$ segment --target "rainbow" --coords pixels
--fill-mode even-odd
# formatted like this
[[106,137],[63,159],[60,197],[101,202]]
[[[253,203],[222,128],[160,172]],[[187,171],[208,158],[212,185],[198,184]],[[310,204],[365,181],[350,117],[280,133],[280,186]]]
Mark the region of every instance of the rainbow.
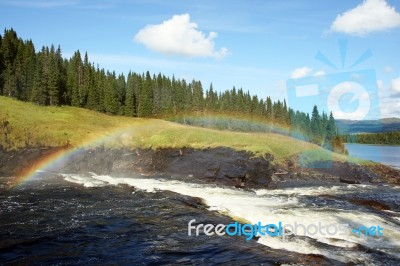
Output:
[[[29,165],[21,169],[17,173],[12,185],[12,187],[19,186],[28,182],[38,176],[42,172],[48,172],[68,161],[70,158],[83,152],[87,149],[102,146],[108,141],[118,139],[124,133],[128,133],[132,131],[134,127],[130,126],[128,127],[118,128],[108,134],[99,136],[97,135],[83,142],[79,146],[67,145],[62,147],[58,147],[44,151],[45,155],[42,155]],[[256,121],[251,121],[252,124],[257,126],[264,127],[267,125],[271,126],[271,132],[286,135],[290,134],[297,139],[303,139],[307,138],[300,132],[292,132],[287,128],[272,123],[268,124]],[[249,121],[244,119],[235,119],[238,121]],[[185,118],[191,118],[190,116]]]
[[[218,130],[217,125],[220,122],[217,120],[221,119],[233,124],[237,123],[241,123],[245,126],[247,125],[251,128],[253,128],[253,131],[243,131],[239,129],[234,129],[231,131],[241,132],[264,133],[272,133],[284,135],[293,137],[300,140],[308,141],[309,137],[301,131],[292,129],[288,126],[281,125],[273,122],[255,118],[247,118],[235,117],[231,115],[226,115],[221,114],[217,115],[186,115],[174,117],[168,120],[175,122],[186,125],[194,125],[195,126],[209,128]],[[194,124],[191,123],[190,120],[194,121]],[[212,126],[214,123],[214,127]]]
[[119,128],[105,135],[92,137],[92,138],[85,141],[77,146],[69,145],[71,144],[60,147],[56,147],[51,149],[44,150],[42,155],[34,161],[30,163],[27,167],[24,167],[17,172],[12,184],[12,188],[13,187],[19,186],[28,182],[38,176],[42,172],[51,171],[51,169],[58,165],[61,165],[72,157],[81,153],[85,151],[85,149],[97,147],[103,145],[108,141],[116,139],[123,133],[129,131],[126,127],[122,129]]

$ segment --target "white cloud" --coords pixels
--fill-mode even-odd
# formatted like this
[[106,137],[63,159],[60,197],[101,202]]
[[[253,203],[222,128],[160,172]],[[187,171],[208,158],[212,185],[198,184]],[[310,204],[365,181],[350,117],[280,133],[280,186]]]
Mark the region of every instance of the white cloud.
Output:
[[399,85],[400,77],[396,79],[393,79],[389,85],[389,86],[385,84],[380,80],[378,80],[379,95],[380,105],[381,116],[382,118],[393,117],[400,117],[400,91],[396,91],[395,88],[399,89]]
[[378,87],[379,91],[382,91],[384,87],[383,82],[382,80],[377,80],[377,89]]
[[372,32],[388,30],[393,28],[400,27],[400,14],[396,12],[395,8],[388,5],[385,0],[365,0],[363,3],[352,9],[338,15],[331,26],[331,31],[340,32],[352,35],[357,35],[362,36]]
[[315,75],[313,76],[322,76],[326,74],[324,70],[319,70],[313,74]]
[[390,66],[386,66],[384,69],[385,72],[388,73],[392,72],[393,70],[394,69]]
[[308,75],[312,72],[313,69],[306,66],[300,68],[296,68],[293,72],[292,71],[291,78],[299,78],[304,77]]
[[317,76],[323,76],[327,73],[322,69],[315,71],[311,68],[306,66],[298,68],[297,68],[291,72],[291,78],[301,78],[307,76],[312,76],[310,75]]
[[392,79],[391,84],[392,91],[393,90],[396,92],[400,92],[400,77],[399,77],[395,79]]
[[381,101],[380,108],[382,118],[396,117],[400,117],[400,102],[398,98],[388,98]]
[[212,31],[207,35],[198,30],[198,25],[190,21],[190,17],[189,14],[183,14],[181,15],[174,15],[171,19],[156,25],[149,25],[140,30],[135,36],[134,39],[136,42],[144,44],[147,48],[165,54],[171,54],[198,57],[213,57],[219,59],[227,55],[228,51],[227,48],[223,47],[218,50],[215,49],[213,40],[217,37],[217,33]]

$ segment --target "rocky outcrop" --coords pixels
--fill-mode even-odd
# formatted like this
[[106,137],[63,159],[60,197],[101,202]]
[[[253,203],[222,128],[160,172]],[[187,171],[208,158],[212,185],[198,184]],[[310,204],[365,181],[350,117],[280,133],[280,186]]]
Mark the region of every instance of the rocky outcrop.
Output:
[[233,186],[247,186],[254,187],[267,186],[270,181],[272,173],[270,161],[270,156],[265,158],[261,157],[253,157],[253,154],[246,152],[240,152],[227,148],[219,148],[199,150],[189,148],[177,149],[172,149],[146,150],[114,150],[106,151],[99,149],[84,152],[72,159],[67,168],[71,170],[92,169],[93,172],[121,175],[128,173],[135,172],[146,174],[152,174],[159,173],[178,176],[182,178],[196,179],[200,179],[207,182],[213,182]]
[[[179,178],[195,179],[203,181],[239,187],[265,187],[270,183],[273,170],[271,166],[272,156],[256,157],[250,152],[238,151],[228,148],[217,148],[200,150],[188,148],[176,149],[160,149],[156,150],[146,149],[129,150],[125,149],[107,149],[100,147],[93,149],[85,149],[73,150],[70,155],[60,162],[52,167],[52,171],[79,173],[93,172],[97,174],[128,175],[133,173],[174,175]],[[17,175],[21,169],[33,166],[53,153],[59,152],[61,148],[55,149],[33,149],[14,152],[0,153],[0,159],[3,165],[0,165],[0,176]],[[68,152],[70,147],[63,148]]]
[[400,184],[400,172],[392,168],[377,164],[367,166],[363,166],[346,162],[331,162],[328,167],[311,167],[307,168],[301,167],[296,163],[296,158],[292,158],[283,164],[272,164],[273,155],[255,156],[251,152],[237,151],[226,147],[203,149],[179,148],[170,148],[153,150],[149,149],[106,149],[102,147],[91,149],[75,149],[70,146],[42,149],[28,149],[10,152],[0,151],[0,176],[19,176],[25,169],[34,168],[44,160],[51,158],[58,154],[69,154],[56,164],[52,164],[52,172],[82,173],[93,172],[97,174],[107,174],[124,176],[136,173],[148,175],[164,175],[185,180],[214,183],[237,187],[262,188],[276,188],[289,186],[322,185],[337,183],[357,184],[362,183],[378,183],[385,182],[395,184]]
[[374,164],[362,165],[348,162],[334,161],[318,162],[314,165],[307,165],[307,167],[300,167],[297,163],[299,158],[295,157],[289,160],[284,164],[276,166],[276,170],[272,177],[272,182],[283,182],[300,180],[309,181],[322,181],[337,182],[349,184],[376,183],[382,183],[384,182],[394,184],[400,184],[400,171],[381,164]]
[[146,165],[153,167],[156,171],[160,172],[186,175],[204,179],[218,183],[223,183],[238,186],[267,186],[270,181],[273,170],[270,162],[273,156],[267,155],[264,157],[254,157],[254,155],[248,152],[240,151],[239,152],[228,148],[216,148],[214,149],[197,150],[193,149],[163,149],[155,151],[150,151],[152,154],[151,158],[152,162]]

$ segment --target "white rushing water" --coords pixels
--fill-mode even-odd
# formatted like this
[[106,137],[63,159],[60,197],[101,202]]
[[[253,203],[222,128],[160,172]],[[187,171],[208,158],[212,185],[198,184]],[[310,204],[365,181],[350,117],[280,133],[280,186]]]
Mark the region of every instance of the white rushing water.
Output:
[[[125,184],[149,192],[153,192],[157,190],[166,190],[193,197],[200,197],[208,205],[210,210],[218,211],[240,221],[247,221],[253,224],[260,222],[264,224],[276,224],[280,222],[287,224],[301,223],[307,226],[313,224],[327,226],[335,224],[347,224],[348,226],[342,235],[328,236],[320,232],[308,237],[295,237],[284,240],[280,237],[263,236],[258,239],[259,243],[275,249],[282,249],[307,254],[319,254],[343,262],[368,263],[371,255],[356,248],[358,244],[396,256],[400,253],[400,225],[392,220],[400,219],[400,213],[392,213],[395,219],[385,219],[373,213],[366,213],[361,211],[329,206],[322,207],[304,200],[304,196],[333,195],[343,194],[361,189],[373,191],[374,187],[366,185],[357,185],[322,187],[269,190],[262,189],[254,191],[247,191],[210,185],[187,183],[182,181],[146,178],[125,178],[91,174],[90,176],[74,175],[63,175],[66,181],[77,183],[86,187],[90,187]],[[380,225],[383,229],[383,236],[377,237],[358,236],[352,233],[350,229],[359,227],[361,224],[367,227]],[[299,229],[297,235],[304,235],[304,230]],[[391,188],[395,193],[399,193],[400,189]]]

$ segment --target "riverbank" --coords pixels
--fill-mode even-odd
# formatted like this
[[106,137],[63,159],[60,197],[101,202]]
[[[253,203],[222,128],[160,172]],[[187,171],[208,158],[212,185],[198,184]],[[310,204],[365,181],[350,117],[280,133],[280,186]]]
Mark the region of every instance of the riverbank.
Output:
[[221,184],[246,188],[277,188],[291,184],[295,186],[303,184],[323,184],[327,182],[356,184],[361,183],[382,183],[399,184],[399,171],[382,165],[362,162],[353,158],[328,151],[314,144],[292,138],[288,136],[270,133],[249,133],[225,131],[188,126],[157,119],[141,119],[107,115],[85,109],[67,106],[59,107],[44,107],[0,96],[0,148],[0,175],[24,177],[31,175],[37,170],[49,166],[57,170],[68,172],[89,171],[100,174],[118,174],[123,175],[135,172],[146,174],[159,173]]
[[[76,254],[61,254],[73,262],[88,257],[79,247],[91,247],[89,252],[96,250],[96,254],[105,254],[97,247],[107,245],[118,246],[111,252],[125,257],[136,253],[141,259],[146,247],[133,254],[141,246],[156,242],[155,247],[173,247],[172,252],[178,252],[177,259],[183,256],[193,258],[201,256],[199,249],[209,254],[207,247],[212,246],[212,250],[219,249],[218,254],[229,252],[229,257],[256,256],[258,261],[326,265],[341,265],[345,263],[361,264],[368,261],[392,264],[397,261],[395,254],[398,238],[396,220],[398,211],[398,187],[386,185],[384,181],[372,180],[356,180],[359,184],[347,184],[350,180],[344,180],[345,174],[374,174],[365,168],[350,164],[332,164],[332,170],[302,169],[293,161],[279,167],[272,163],[273,156],[258,157],[248,152],[239,152],[226,148],[200,150],[192,149],[109,149],[102,147],[90,149],[75,149],[69,146],[49,149],[30,149],[1,153],[0,161],[4,162],[0,168],[0,185],[3,190],[3,206],[8,218],[3,221],[4,238],[9,240],[1,249],[10,261],[18,261],[15,255],[26,250],[25,245],[29,245],[30,249],[54,254],[53,244],[45,247],[41,244],[44,236],[57,246],[74,244],[72,249]],[[347,222],[352,228],[368,222],[374,224],[385,223],[385,238],[381,241],[379,250],[375,248],[375,239],[366,242],[354,235],[339,236],[339,239],[310,237],[296,234],[284,242],[275,238],[257,238],[247,242],[245,238],[188,237],[187,223],[196,218],[196,223],[227,224],[237,221],[241,223],[304,221],[308,224],[320,222],[325,225]],[[9,171],[22,172],[27,168],[32,170],[21,183],[15,183],[13,177],[2,177],[7,166]],[[162,255],[162,260],[171,255],[156,249],[153,254]],[[12,234],[16,222],[22,222],[16,235]],[[46,258],[33,258],[41,262],[55,255],[46,255]],[[109,256],[97,258],[104,263]],[[230,250],[241,250],[233,255]],[[131,241],[137,241],[132,250]],[[24,258],[32,258],[30,254],[25,254]],[[117,262],[120,257],[110,257]],[[31,239],[38,239],[33,246]],[[100,234],[104,238],[92,238]],[[39,225],[34,222],[40,217]],[[59,234],[66,236],[60,240]],[[242,187],[242,174],[245,180]]]
[[0,176],[14,176],[18,177],[31,175],[37,170],[41,170],[79,174],[90,172],[118,176],[128,175],[135,173],[146,175],[165,175],[194,182],[212,183],[243,188],[273,188],[295,187],[319,185],[329,185],[342,183],[351,184],[375,184],[384,183],[400,185],[400,171],[380,164],[371,163],[362,165],[348,162],[333,161],[327,168],[305,168],[300,165],[298,156],[294,156],[283,163],[275,163],[273,155],[267,153],[261,156],[247,151],[237,151],[233,149],[224,147],[203,149],[181,148],[148,149],[106,148],[102,146],[91,148],[75,148],[68,145],[63,147],[32,149],[22,149],[15,151],[8,151],[0,150]]

